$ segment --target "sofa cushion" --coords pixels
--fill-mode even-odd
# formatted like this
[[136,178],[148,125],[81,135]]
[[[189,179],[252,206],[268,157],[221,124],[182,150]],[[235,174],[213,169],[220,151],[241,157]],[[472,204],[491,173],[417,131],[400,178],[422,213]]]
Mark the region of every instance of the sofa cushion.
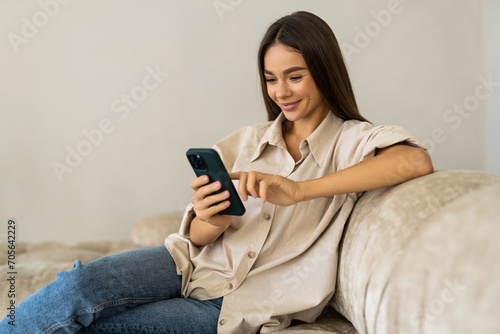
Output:
[[[15,298],[10,298],[7,293],[10,289],[10,283],[5,279],[0,280],[0,316],[3,318],[8,313],[7,308],[10,304],[11,300],[14,300],[17,306],[22,300],[40,288],[46,285],[54,280],[58,271],[65,271],[71,269],[75,260],[79,259],[84,263],[103,256],[138,248],[131,241],[95,241],[93,242],[50,242],[28,243],[17,242],[16,246],[15,273],[16,271],[15,288]],[[8,269],[7,260],[6,255],[0,257],[0,271],[4,275],[13,270]],[[0,243],[0,249],[7,249],[7,245]]]
[[131,232],[132,240],[138,245],[145,247],[153,247],[165,244],[165,238],[169,235],[179,231],[181,221],[183,216],[183,212],[179,212],[177,213],[166,213],[144,218],[134,224]]

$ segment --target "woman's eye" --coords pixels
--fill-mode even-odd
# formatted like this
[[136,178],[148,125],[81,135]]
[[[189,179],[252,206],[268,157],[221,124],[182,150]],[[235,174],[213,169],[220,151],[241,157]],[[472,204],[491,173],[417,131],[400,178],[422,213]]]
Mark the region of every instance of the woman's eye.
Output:
[[303,77],[301,76],[293,76],[289,78],[291,79],[289,80],[296,81],[297,81],[301,79]]
[[269,83],[272,83],[276,81],[276,79],[274,78],[266,78],[265,81]]

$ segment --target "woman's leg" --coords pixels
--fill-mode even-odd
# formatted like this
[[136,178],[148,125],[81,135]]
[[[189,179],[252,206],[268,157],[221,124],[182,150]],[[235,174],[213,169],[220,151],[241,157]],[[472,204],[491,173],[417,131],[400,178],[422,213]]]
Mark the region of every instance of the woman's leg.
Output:
[[88,334],[124,334],[128,333],[141,334],[150,334],[154,333],[171,334],[204,334],[217,333],[217,326],[223,297],[213,300],[200,301],[195,299],[177,298],[160,301],[141,305],[125,312],[106,318],[102,317],[91,324],[92,325],[81,332]]
[[8,318],[4,319],[0,326],[0,333],[74,333],[87,326],[100,317],[111,316],[131,307],[167,299],[180,297],[181,291],[181,276],[177,276],[175,263],[165,246],[160,246],[155,248],[136,250],[108,256],[83,264],[77,260],[72,270],[58,273],[55,281],[39,290],[18,305],[16,309],[16,327],[8,325]]

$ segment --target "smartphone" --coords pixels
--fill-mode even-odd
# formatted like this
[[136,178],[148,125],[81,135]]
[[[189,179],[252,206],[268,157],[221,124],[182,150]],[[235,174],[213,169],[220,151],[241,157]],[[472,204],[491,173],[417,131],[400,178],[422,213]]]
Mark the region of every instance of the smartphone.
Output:
[[216,194],[226,190],[228,190],[230,194],[228,199],[232,205],[220,212],[220,214],[228,215],[241,216],[245,213],[245,208],[218,153],[214,149],[206,148],[191,148],[186,153],[188,159],[196,175],[197,176],[208,175],[211,184],[216,181],[220,181],[222,186],[220,190],[213,193]]

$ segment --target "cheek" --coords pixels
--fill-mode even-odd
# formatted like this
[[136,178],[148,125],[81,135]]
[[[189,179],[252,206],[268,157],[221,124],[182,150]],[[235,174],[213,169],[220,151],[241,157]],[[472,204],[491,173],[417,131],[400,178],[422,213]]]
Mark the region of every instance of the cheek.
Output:
[[275,98],[275,94],[274,90],[271,86],[267,86],[267,93],[270,98],[274,100]]
[[304,83],[304,84],[300,86],[299,90],[301,95],[312,97],[315,97],[317,91],[315,86],[309,83]]

